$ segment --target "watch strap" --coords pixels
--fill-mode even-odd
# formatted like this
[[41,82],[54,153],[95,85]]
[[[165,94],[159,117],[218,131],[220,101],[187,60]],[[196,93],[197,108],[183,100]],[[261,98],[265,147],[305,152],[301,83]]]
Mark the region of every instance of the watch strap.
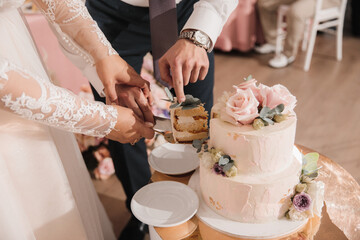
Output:
[[187,39],[193,42],[196,46],[204,48],[207,52],[209,50],[210,46],[210,40],[208,36],[206,34],[202,33],[202,34],[208,38],[208,44],[203,44],[197,41],[194,36],[196,32],[200,31],[198,30],[192,30],[188,31],[182,31],[180,34],[179,39]]

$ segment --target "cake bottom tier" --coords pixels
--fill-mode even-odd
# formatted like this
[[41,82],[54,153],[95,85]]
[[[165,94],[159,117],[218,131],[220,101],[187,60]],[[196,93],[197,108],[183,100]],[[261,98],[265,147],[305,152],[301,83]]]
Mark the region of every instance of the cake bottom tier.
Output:
[[216,174],[207,164],[208,159],[206,159],[207,155],[203,154],[200,159],[200,185],[203,198],[207,205],[217,213],[229,219],[236,221],[250,223],[262,223],[276,220],[283,217],[290,206],[291,202],[291,197],[294,192],[294,188],[299,182],[299,177],[301,169],[301,162],[294,157],[293,162],[288,168],[279,173],[260,176],[260,175],[253,176],[239,175],[232,177],[226,177]]

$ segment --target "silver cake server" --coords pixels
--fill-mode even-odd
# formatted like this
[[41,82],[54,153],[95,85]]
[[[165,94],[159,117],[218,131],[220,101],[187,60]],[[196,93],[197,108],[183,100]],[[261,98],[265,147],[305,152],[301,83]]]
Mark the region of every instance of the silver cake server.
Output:
[[154,116],[155,122],[154,129],[155,131],[160,133],[171,132],[172,130],[171,120],[169,118],[165,118],[157,116]]

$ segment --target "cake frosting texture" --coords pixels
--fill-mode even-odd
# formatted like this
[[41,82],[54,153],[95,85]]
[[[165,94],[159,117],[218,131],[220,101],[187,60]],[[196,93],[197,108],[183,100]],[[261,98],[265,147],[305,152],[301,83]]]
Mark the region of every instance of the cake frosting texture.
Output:
[[272,221],[284,217],[285,213],[289,208],[291,201],[290,199],[294,191],[294,187],[299,181],[299,168],[301,168],[301,163],[295,159],[291,159],[292,164],[282,171],[275,174],[260,177],[242,174],[229,178],[214,174],[213,170],[206,166],[206,162],[210,156],[203,155],[201,159],[200,172],[200,184],[202,191],[203,197],[208,206],[221,215],[233,220],[243,222],[253,222],[255,223]]
[[266,127],[260,130],[256,130],[250,125],[235,126],[229,123],[225,122],[218,118],[212,119],[210,123],[210,146],[215,148],[220,149],[230,156],[234,160],[239,173],[248,174],[257,174],[276,173],[288,167],[292,161],[292,148],[294,144],[296,125],[296,116],[291,116],[286,121]]

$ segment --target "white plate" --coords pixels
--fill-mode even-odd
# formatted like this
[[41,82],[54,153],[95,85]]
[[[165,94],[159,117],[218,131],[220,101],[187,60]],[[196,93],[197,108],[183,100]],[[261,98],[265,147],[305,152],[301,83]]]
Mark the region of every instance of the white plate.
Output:
[[170,227],[182,224],[194,216],[199,206],[199,200],[197,195],[188,185],[173,181],[162,181],[149,184],[145,186],[136,192],[131,202],[131,209],[134,216],[142,222],[152,226],[161,227]]
[[[212,228],[224,233],[235,237],[257,239],[269,239],[276,238],[290,234],[298,230],[307,223],[307,219],[303,221],[291,221],[285,218],[273,222],[265,223],[243,223],[231,220],[230,220],[218,214],[207,206],[206,202],[203,200],[200,188],[200,177],[199,170],[196,170],[190,179],[188,184],[198,195],[200,204],[197,213],[198,218]],[[301,154],[298,149],[294,147],[293,153],[297,160],[300,160]]]
[[192,171],[196,169],[199,165],[199,160],[198,155],[195,148],[193,148],[191,144],[176,144],[166,143],[154,149],[151,153],[149,157],[149,163],[152,168],[159,172],[166,174],[175,175],[187,173]]

